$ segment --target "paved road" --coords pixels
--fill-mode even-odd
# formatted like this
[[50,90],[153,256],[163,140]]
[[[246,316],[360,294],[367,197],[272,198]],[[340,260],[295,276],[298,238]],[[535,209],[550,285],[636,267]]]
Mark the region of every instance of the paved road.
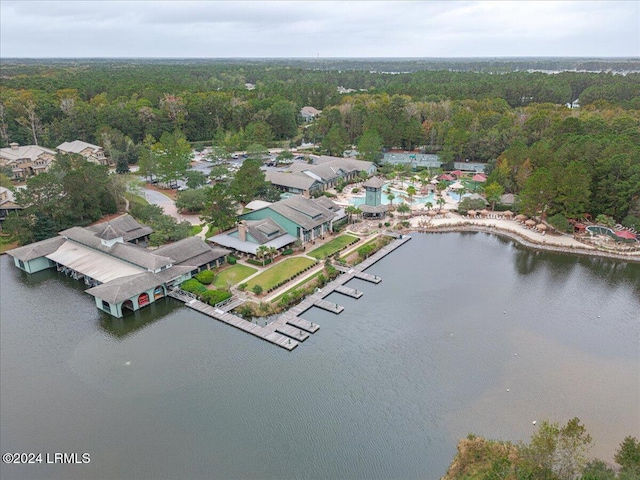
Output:
[[163,209],[164,213],[173,217],[180,221],[186,220],[193,225],[196,225],[201,223],[198,215],[183,215],[179,214],[174,202],[171,198],[164,194],[154,190],[146,188],[144,188],[144,197],[149,203],[160,206]]

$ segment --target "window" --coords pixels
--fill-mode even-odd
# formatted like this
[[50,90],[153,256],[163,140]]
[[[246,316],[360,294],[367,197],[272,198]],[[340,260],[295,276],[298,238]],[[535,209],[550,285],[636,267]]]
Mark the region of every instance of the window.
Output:
[[107,302],[103,300],[102,303],[102,307],[106,312],[111,313],[111,305]]

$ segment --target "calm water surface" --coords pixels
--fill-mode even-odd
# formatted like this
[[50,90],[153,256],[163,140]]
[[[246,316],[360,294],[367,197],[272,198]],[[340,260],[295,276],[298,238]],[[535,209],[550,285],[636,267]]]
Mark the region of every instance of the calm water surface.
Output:
[[640,265],[535,252],[486,234],[414,235],[413,240],[369,269],[384,279],[378,286],[355,280],[349,284],[365,293],[359,301],[333,293],[329,298],[347,307],[339,317],[314,308],[303,316],[321,325],[319,332],[290,353],[194,312],[169,299],[120,321],[98,311],[81,283],[50,271],[29,276],[14,268],[6,256],[1,257],[0,440],[2,452],[89,452],[92,458],[89,465],[1,465],[0,478],[37,478],[248,478],[440,478],[455,454],[457,440],[471,432],[515,441],[527,439],[534,430],[532,420],[550,419],[563,422],[577,415],[587,426],[597,446],[591,452],[610,461],[616,447],[626,435],[640,436]]

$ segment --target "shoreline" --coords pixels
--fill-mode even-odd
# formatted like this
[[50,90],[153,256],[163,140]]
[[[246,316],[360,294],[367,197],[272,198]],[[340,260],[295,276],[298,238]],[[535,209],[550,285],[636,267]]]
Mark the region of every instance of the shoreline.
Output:
[[570,243],[563,245],[557,243],[547,242],[539,242],[517,231],[493,224],[486,225],[475,223],[462,223],[459,221],[455,223],[446,223],[436,224],[425,228],[412,225],[411,230],[416,233],[445,233],[468,232],[487,233],[508,238],[526,247],[541,251],[548,251],[567,254],[575,254],[583,256],[599,257],[636,263],[640,263],[640,253],[634,254],[624,254],[604,251],[592,247],[584,246],[578,242],[571,239],[574,243]]

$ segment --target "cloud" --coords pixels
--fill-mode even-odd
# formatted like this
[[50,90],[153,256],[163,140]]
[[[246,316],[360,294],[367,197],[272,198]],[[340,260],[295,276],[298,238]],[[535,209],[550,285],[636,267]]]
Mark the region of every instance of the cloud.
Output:
[[393,56],[427,57],[432,56],[640,56],[640,6],[639,2],[579,1],[378,1],[326,1],[132,1],[128,2],[94,1],[20,2],[3,0],[0,4],[0,57],[100,57],[305,57],[319,53],[324,57]]

